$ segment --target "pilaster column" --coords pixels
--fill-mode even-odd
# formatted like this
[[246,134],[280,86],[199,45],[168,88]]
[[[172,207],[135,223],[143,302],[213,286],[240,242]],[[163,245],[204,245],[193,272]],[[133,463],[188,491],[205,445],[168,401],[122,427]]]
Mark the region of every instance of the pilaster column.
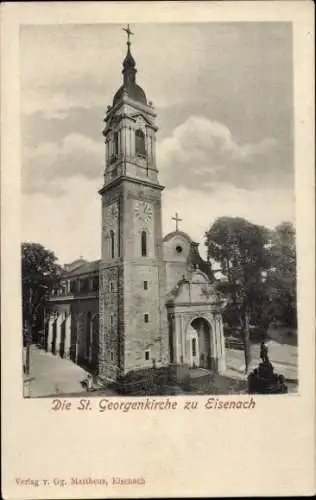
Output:
[[132,130],[130,125],[127,130],[128,141],[127,142],[127,149],[126,147],[127,152],[127,156],[130,157],[132,156],[132,142],[131,144]]
[[85,314],[86,313],[82,312],[78,314],[77,319],[77,333],[76,346],[77,344],[76,353],[76,361],[83,356],[84,345],[85,339]]
[[219,349],[219,354],[218,369],[221,374],[225,373],[227,368],[226,363],[226,356],[225,341],[223,323],[221,315],[219,315],[218,318],[218,329],[219,335],[218,339]]
[[66,315],[65,326],[65,338],[64,357],[67,359],[69,359],[70,354],[71,340],[71,314],[70,312]]
[[53,328],[54,316],[52,315],[50,315],[48,321],[48,328],[47,347],[47,352],[52,352],[52,348],[53,332]]
[[218,334],[217,329],[216,317],[215,317],[214,313],[212,313],[210,322],[212,331],[211,332],[211,359],[212,369],[217,370],[218,360],[218,355],[217,338]]
[[108,165],[109,159],[109,142],[108,137],[105,142],[105,154],[106,166]]
[[56,346],[55,353],[56,355],[60,355],[60,351],[61,335],[61,324],[63,319],[63,315],[62,314],[58,314],[56,324]]
[[92,362],[93,354],[93,339],[95,315],[94,315],[90,318],[89,327],[89,331],[88,333],[89,337],[88,354],[88,358],[90,364]]
[[155,166],[156,164],[156,135],[154,134],[152,138],[152,158]]
[[179,321],[180,319],[181,344],[181,352],[183,363],[187,363],[188,362],[187,357],[187,351],[186,344],[187,340],[186,335],[186,331],[184,327],[184,319],[182,314],[180,314]]
[[174,357],[174,361],[176,364],[180,364],[181,362],[182,348],[182,338],[181,323],[179,314],[175,314],[174,316],[173,325],[173,341]]
[[132,158],[135,158],[135,131],[134,127],[131,127],[130,130],[130,150]]

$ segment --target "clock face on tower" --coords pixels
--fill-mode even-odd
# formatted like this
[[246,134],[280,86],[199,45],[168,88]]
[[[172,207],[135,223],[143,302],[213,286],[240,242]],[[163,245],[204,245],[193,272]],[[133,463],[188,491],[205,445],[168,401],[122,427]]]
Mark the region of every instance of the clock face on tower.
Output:
[[142,202],[138,201],[140,202],[136,202],[135,208],[135,212],[136,218],[140,220],[141,221],[148,223],[152,218],[153,212],[151,204],[147,202]]

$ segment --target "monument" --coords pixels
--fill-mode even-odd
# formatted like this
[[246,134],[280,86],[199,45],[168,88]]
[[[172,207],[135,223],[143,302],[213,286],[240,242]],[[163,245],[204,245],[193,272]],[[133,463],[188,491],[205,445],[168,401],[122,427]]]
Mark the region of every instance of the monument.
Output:
[[285,383],[285,379],[283,375],[274,373],[274,368],[268,357],[268,349],[263,340],[260,346],[260,356],[262,360],[258,367],[251,372],[248,377],[248,394],[284,394],[288,392],[288,389]]

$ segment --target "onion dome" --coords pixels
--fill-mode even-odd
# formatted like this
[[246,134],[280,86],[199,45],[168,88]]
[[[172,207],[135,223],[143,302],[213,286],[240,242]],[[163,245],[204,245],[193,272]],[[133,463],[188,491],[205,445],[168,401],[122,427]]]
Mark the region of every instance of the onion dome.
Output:
[[137,72],[135,59],[133,57],[130,49],[131,43],[129,37],[132,33],[128,27],[123,31],[126,31],[128,36],[127,47],[127,53],[125,58],[123,62],[123,84],[117,91],[114,96],[113,102],[113,106],[126,94],[130,98],[143,104],[147,105],[147,100],[146,95],[144,91],[140,86],[136,84],[136,72]]

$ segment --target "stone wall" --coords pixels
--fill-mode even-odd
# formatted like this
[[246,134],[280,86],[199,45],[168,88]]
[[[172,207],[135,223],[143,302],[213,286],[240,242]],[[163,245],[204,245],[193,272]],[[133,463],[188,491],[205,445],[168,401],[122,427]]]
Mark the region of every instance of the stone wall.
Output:
[[[132,262],[126,263],[125,267],[124,308],[124,315],[126,319],[125,334],[125,349],[126,353],[125,364],[125,370],[129,370],[144,367],[151,367],[154,361],[161,364],[166,362],[166,353],[165,338],[167,334],[167,330],[164,319],[165,313],[163,299],[164,301],[163,293],[160,292],[163,285],[163,278],[161,271],[156,261],[152,260],[145,265],[138,265]],[[146,281],[148,289],[144,289],[144,282]],[[148,358],[146,360],[146,351]]]
[[119,370],[123,369],[124,365],[124,353],[122,347],[122,341],[124,333],[124,327],[123,316],[121,311],[123,303],[122,283],[123,271],[122,266],[116,266],[110,267],[103,267],[100,272],[100,331],[99,343],[100,347],[99,366],[99,375],[109,379],[114,379]]

